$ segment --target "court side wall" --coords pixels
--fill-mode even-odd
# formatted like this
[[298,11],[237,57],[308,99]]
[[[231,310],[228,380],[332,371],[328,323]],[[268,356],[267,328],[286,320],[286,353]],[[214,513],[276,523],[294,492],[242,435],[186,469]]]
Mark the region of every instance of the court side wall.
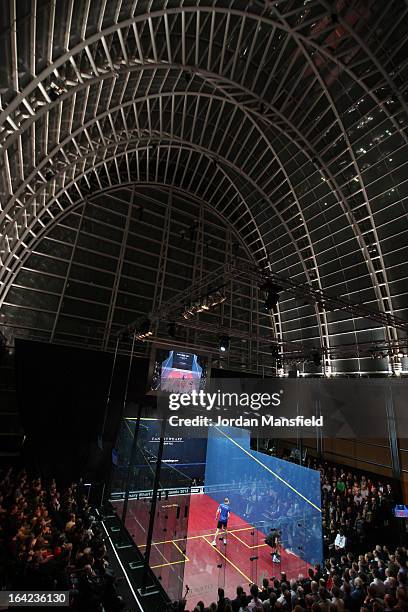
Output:
[[273,527],[281,529],[283,547],[310,563],[322,561],[322,538],[320,480],[320,473],[316,471],[266,455],[250,449],[250,433],[244,429],[214,427],[209,429],[205,476],[205,493],[219,503],[228,497],[233,512],[265,534]]

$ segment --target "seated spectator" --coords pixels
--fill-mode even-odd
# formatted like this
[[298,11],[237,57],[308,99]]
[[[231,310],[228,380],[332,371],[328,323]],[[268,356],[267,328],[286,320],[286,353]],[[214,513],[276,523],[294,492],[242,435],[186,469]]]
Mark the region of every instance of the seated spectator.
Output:
[[321,612],[329,612],[330,610],[330,598],[329,600],[330,595],[329,594],[326,590],[324,586],[320,586],[319,588],[318,595],[318,601],[319,607]]
[[242,595],[240,599],[240,603],[239,612],[248,612],[248,603],[247,599],[249,599],[244,595]]
[[344,529],[340,528],[336,536],[334,543],[334,547],[340,557],[341,552],[342,553],[343,553],[346,547],[346,538],[344,534]]
[[252,612],[252,611],[257,610],[263,611],[264,609],[262,602],[259,598],[259,593],[258,586],[254,584],[252,584],[250,589],[250,593],[252,598],[248,605],[248,610]]
[[370,585],[367,590],[367,595],[364,601],[363,605],[365,609],[370,610],[374,610],[376,606],[380,606],[382,609],[383,605],[383,599],[377,597],[377,590],[375,586],[371,585]]
[[370,585],[370,587],[373,587],[375,591],[376,595],[376,597],[383,599],[385,594],[385,585],[380,576],[380,572],[377,568],[372,571],[373,580]]
[[350,597],[350,608],[351,612],[359,612],[365,598],[365,593],[363,580],[359,577],[357,577],[354,582],[354,588],[351,592]]
[[237,586],[236,591],[236,598],[231,601],[231,605],[233,612],[239,612],[239,610],[241,606],[243,601],[245,600],[245,606],[248,602],[248,598],[242,586]]
[[69,519],[66,524],[65,527],[65,532],[68,533],[72,530],[75,525],[75,518],[76,518],[74,513],[73,513],[69,515]]
[[345,604],[343,599],[341,596],[341,592],[338,586],[333,586],[331,591],[332,595],[331,603],[335,605],[336,607],[337,612],[343,612],[345,608]]
[[387,594],[391,594],[395,593],[396,585],[396,578],[390,575],[390,571],[388,567],[385,570],[385,574],[386,578],[384,582],[385,593]]
[[271,590],[269,586],[269,580],[266,578],[263,579],[262,589],[260,593],[259,594],[259,599],[263,602],[269,599],[270,594]]
[[54,479],[48,485],[39,478],[29,480],[26,472],[15,473],[10,469],[0,479],[0,503],[5,512],[0,512],[0,530],[5,556],[5,571],[1,572],[2,587],[11,590],[62,590],[70,592],[70,608],[78,612],[100,612],[103,608],[108,612],[119,611],[123,606],[123,602],[117,594],[114,575],[109,565],[101,530],[97,527],[91,527],[92,519],[89,506],[74,484],[60,497]]
[[272,591],[269,596],[269,599],[263,602],[263,604],[265,612],[274,612],[279,607],[277,604],[277,597],[276,592]]
[[217,612],[225,612],[225,609],[228,602],[229,604],[229,600],[225,598],[225,594],[224,589],[220,588],[218,588],[218,593]]

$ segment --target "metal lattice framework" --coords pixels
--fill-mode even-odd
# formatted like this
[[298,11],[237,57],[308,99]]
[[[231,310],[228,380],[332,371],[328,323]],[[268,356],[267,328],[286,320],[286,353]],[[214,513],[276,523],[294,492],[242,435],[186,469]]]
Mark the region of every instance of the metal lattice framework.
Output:
[[[406,344],[404,332],[386,322],[407,317],[407,136],[408,8],[398,0],[338,1],[313,0],[201,2],[114,0],[5,0],[0,7],[0,146],[0,304],[3,324],[18,334],[54,341],[69,341],[108,350],[118,329],[140,313],[148,313],[165,299],[226,261],[236,243],[243,257],[266,270],[385,314],[379,322],[370,322],[351,312],[331,311],[323,301],[310,304],[293,295],[284,298],[269,323],[257,312],[258,290],[252,280],[237,290],[247,305],[241,315],[235,305],[218,313],[218,326],[266,326],[275,339],[323,349],[325,373],[371,370],[366,358],[333,359],[335,347],[383,342],[390,348],[391,358],[377,363],[379,370],[401,372],[406,362],[395,354]],[[167,262],[179,259],[182,271],[186,255],[174,239],[174,224],[182,224],[183,205],[188,219],[183,231],[191,234],[193,268],[181,272],[181,285],[169,277]],[[139,264],[150,270],[152,289],[143,305],[122,306],[124,277],[142,280]],[[259,343],[250,341],[235,350],[242,367],[258,362]],[[146,262],[149,247],[134,246],[137,261],[132,264],[128,245],[136,238],[157,240],[159,253]],[[71,297],[71,291],[85,263],[84,251],[100,260]],[[219,239],[217,223],[223,228],[224,249],[207,257],[205,246]],[[151,215],[158,202],[165,205],[149,223],[137,224],[137,209]],[[98,214],[113,232],[103,240]],[[187,332],[188,342],[203,342],[198,330]],[[84,305],[92,303],[100,313],[92,318]],[[96,319],[91,332],[84,331],[81,322]],[[105,266],[112,265],[114,279],[107,281]],[[94,297],[88,295],[87,281],[94,285]]]

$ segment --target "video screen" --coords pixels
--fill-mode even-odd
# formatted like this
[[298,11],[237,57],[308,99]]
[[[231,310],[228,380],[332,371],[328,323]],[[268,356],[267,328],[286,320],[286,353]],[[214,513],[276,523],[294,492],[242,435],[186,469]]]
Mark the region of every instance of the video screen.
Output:
[[400,505],[396,505],[394,509],[394,516],[397,518],[408,518],[408,508],[406,505],[398,504]]
[[187,351],[176,349],[168,349],[156,348],[155,352],[152,358],[150,386],[149,393],[190,393],[193,391],[199,392],[205,388],[208,375],[208,357],[198,355]]

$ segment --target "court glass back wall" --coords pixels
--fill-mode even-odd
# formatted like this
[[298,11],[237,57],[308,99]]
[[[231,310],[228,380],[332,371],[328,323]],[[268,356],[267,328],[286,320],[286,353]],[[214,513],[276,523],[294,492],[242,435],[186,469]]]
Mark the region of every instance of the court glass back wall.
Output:
[[[119,432],[111,485],[110,500],[116,512],[142,554],[148,557],[148,563],[171,600],[176,600],[182,597],[183,581],[185,562],[185,542],[187,535],[190,498],[191,479],[175,465],[166,462],[167,450],[172,448],[173,440],[166,438],[162,462],[157,461],[161,428],[159,421],[143,418],[137,431],[135,419],[124,418]],[[159,476],[157,497],[155,505],[153,527],[151,535],[149,530],[152,507],[153,490],[156,474]]]
[[283,548],[311,564],[322,561],[322,529],[321,516],[320,473],[290,462],[281,460],[250,449],[250,435],[248,431],[235,428],[211,427],[208,436],[205,481],[205,493],[220,503],[228,496],[230,502],[231,512],[237,515],[256,528],[260,532],[265,534],[272,528],[280,529]]

